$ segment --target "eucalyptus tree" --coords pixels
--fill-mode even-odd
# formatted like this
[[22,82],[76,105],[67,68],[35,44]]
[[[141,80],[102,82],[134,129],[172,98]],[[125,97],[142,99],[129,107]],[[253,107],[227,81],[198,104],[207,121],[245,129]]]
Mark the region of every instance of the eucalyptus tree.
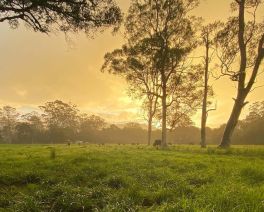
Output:
[[76,105],[75,105],[71,103],[66,103],[60,100],[56,100],[51,102],[47,102],[43,105],[38,107],[43,111],[42,115],[45,125],[49,132],[52,139],[53,139],[52,142],[57,142],[55,141],[59,140],[59,142],[64,142],[68,139],[72,139],[78,130],[79,126],[79,117],[78,115],[79,111]]
[[140,45],[136,46],[130,46],[127,44],[123,45],[122,49],[117,49],[110,53],[108,53],[104,56],[105,61],[102,67],[102,71],[107,71],[114,74],[121,76],[127,80],[129,87],[128,92],[131,97],[140,100],[142,103],[142,107],[143,111],[147,113],[148,131],[148,145],[150,145],[151,141],[152,128],[153,120],[157,110],[158,104],[158,94],[160,93],[160,89],[157,85],[159,81],[158,75],[154,72],[152,68],[151,61],[147,55],[142,54],[143,50]]
[[229,76],[232,81],[236,82],[237,86],[237,94],[234,100],[235,102],[224,132],[220,146],[224,148],[229,147],[231,143],[231,138],[240,116],[242,110],[247,103],[246,99],[249,93],[254,89],[253,87],[256,81],[264,56],[264,26],[263,22],[258,22],[258,8],[264,3],[260,0],[234,0],[231,5],[233,11],[238,13],[237,16],[231,17],[221,30],[219,32],[217,36],[218,52],[218,56],[221,62],[221,70],[223,75]]
[[203,91],[202,106],[201,127],[201,147],[204,148],[206,147],[206,125],[209,112],[213,110],[216,110],[216,108],[208,108],[208,106],[212,103],[207,99],[211,96],[213,96],[213,90],[211,86],[209,85],[210,71],[210,64],[212,61],[214,57],[215,49],[215,38],[217,31],[221,24],[220,22],[216,22],[202,27],[201,34],[201,46],[203,46],[205,50],[205,54],[202,58],[202,68],[204,73],[203,80]]
[[57,1],[51,0],[0,0],[0,22],[8,22],[12,28],[17,28],[20,22],[24,22],[27,26],[36,31],[47,33],[54,31],[73,32],[84,31],[88,33],[91,30],[112,25],[120,21],[121,15],[120,9],[113,0],[61,0]]
[[191,10],[198,6],[199,0],[141,0],[141,1],[133,0],[129,9],[125,24],[127,40],[130,45],[136,46],[141,46],[142,54],[146,55],[151,61],[153,73],[157,74],[160,82],[156,85],[160,87],[161,94],[154,94],[161,99],[162,141],[162,146],[167,147],[166,139],[167,129],[167,110],[172,104],[178,102],[173,97],[182,81],[183,77],[189,74],[186,68],[188,55],[196,46],[197,42],[195,38],[195,27],[197,23],[197,20],[189,15]]

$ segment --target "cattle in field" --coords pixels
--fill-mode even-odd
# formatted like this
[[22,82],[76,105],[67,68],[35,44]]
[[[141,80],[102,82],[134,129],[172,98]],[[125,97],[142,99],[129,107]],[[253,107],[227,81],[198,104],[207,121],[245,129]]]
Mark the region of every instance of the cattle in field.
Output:
[[75,143],[79,145],[83,145],[84,143],[84,141],[75,141]]
[[155,147],[161,146],[162,140],[160,139],[156,139],[153,144],[154,148]]

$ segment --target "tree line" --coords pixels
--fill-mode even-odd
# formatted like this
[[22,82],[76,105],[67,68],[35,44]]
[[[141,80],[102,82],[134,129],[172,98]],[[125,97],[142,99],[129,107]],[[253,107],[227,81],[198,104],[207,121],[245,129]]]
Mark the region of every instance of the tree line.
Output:
[[5,106],[0,109],[0,129],[1,141],[4,143],[63,143],[81,141],[95,142],[97,135],[102,129],[106,127],[106,123],[105,120],[98,116],[81,113],[75,105],[71,103],[66,103],[57,99],[56,101],[48,102],[41,106],[39,106],[41,113],[35,111],[23,114],[19,114],[16,109],[10,106]]
[[[139,123],[131,122],[126,123],[122,126],[109,123],[99,116],[95,115],[90,115],[80,112],[74,104],[57,100],[52,102],[48,102],[39,107],[41,112],[34,111],[29,113],[18,113],[16,109],[10,106],[5,106],[0,109],[0,143],[15,144],[54,144],[61,143],[65,144],[69,143],[82,143],[105,144],[109,143],[118,144],[142,144],[153,143],[155,139],[159,139],[162,133],[161,129],[155,128],[152,133],[152,140],[148,142],[148,130],[147,126],[141,125]],[[262,127],[264,123],[264,102],[254,102],[250,107],[250,111],[246,118],[238,123],[238,126],[234,134],[234,144],[253,144],[257,145],[264,144],[263,138],[264,134]],[[191,125],[179,126],[168,132],[168,144],[199,144],[200,128]],[[207,134],[207,140],[208,144],[217,144],[225,128],[225,124],[216,129],[206,128]]]

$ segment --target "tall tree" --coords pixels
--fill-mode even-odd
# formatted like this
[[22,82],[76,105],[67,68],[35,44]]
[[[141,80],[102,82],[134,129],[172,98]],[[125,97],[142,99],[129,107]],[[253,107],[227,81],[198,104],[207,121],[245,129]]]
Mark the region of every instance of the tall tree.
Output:
[[143,51],[143,53],[151,58],[154,72],[158,74],[159,78],[159,84],[161,91],[161,95],[158,96],[161,98],[162,116],[162,146],[167,147],[166,137],[167,133],[167,112],[168,108],[175,100],[172,99],[171,91],[176,91],[177,86],[175,86],[182,76],[182,75],[186,74],[184,64],[186,65],[186,60],[189,53],[195,48],[196,42],[194,38],[194,26],[196,23],[195,19],[189,16],[189,12],[198,5],[199,1],[197,0],[152,0],[154,1],[144,0],[141,1],[133,0],[125,24],[130,45],[139,45]]
[[210,42],[209,38],[210,32],[208,28],[204,28],[203,31],[203,40],[205,47],[206,52],[204,60],[205,64],[204,71],[204,87],[203,96],[202,109],[201,128],[201,147],[204,148],[206,147],[206,128],[207,116],[208,92],[209,71],[209,58]]
[[212,60],[214,53],[214,41],[216,30],[219,27],[220,23],[215,23],[213,24],[209,24],[203,27],[202,28],[201,36],[202,40],[202,46],[204,46],[205,50],[205,55],[203,58],[203,65],[202,69],[204,70],[203,85],[203,96],[202,106],[201,127],[201,147],[204,148],[206,147],[206,126],[208,115],[208,114],[211,110],[215,110],[217,108],[212,108],[208,109],[208,106],[212,103],[208,101],[208,98],[213,95],[213,92],[212,87],[209,86],[210,68],[210,63]]
[[130,46],[127,44],[122,47],[122,49],[117,49],[112,52],[105,55],[105,61],[102,67],[102,71],[107,71],[111,73],[119,75],[125,78],[129,85],[128,94],[133,98],[141,100],[142,104],[142,109],[147,112],[148,132],[148,146],[151,142],[152,126],[153,119],[156,113],[157,106],[158,102],[158,95],[160,92],[159,86],[155,86],[159,83],[158,75],[153,71],[153,66],[151,65],[151,61],[147,55],[142,54],[142,49],[137,46]]
[[115,4],[114,0],[62,0],[58,1],[50,0],[0,0],[0,22],[8,22],[12,28],[16,28],[19,24],[19,21],[21,21],[34,30],[39,32],[48,33],[55,30],[66,32],[70,31],[74,32],[83,31],[88,32],[93,29],[112,25],[120,21],[121,15],[119,7]]
[[[231,138],[240,116],[243,107],[247,104],[246,99],[248,95],[252,90],[255,82],[262,62],[264,57],[264,23],[258,23],[257,16],[257,10],[262,3],[262,0],[234,0],[231,6],[234,11],[238,11],[238,15],[229,19],[222,30],[218,33],[217,40],[219,53],[218,55],[221,62],[221,68],[222,74],[230,76],[231,80],[237,82],[237,94],[233,108],[225,129],[220,146],[223,148],[229,147],[231,143]],[[239,68],[237,70],[237,64],[239,64]],[[246,16],[246,13],[250,15]]]

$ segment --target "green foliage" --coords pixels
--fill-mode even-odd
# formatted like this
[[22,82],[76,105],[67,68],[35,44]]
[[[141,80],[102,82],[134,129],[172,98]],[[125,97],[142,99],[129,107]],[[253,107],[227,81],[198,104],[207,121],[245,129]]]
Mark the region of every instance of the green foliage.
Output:
[[154,148],[144,146],[128,145],[123,146],[119,145],[89,145],[84,148],[75,144],[69,148],[64,145],[56,145],[56,153],[60,155],[56,160],[50,160],[48,155],[55,151],[54,147],[41,145],[27,146],[15,145],[17,146],[2,145],[0,151],[0,211],[141,211],[223,211],[263,211],[264,188],[263,184],[264,180],[264,146],[254,147],[241,146],[228,150],[219,149],[212,146],[208,149],[201,149],[197,146],[171,146],[167,151],[161,151]]

